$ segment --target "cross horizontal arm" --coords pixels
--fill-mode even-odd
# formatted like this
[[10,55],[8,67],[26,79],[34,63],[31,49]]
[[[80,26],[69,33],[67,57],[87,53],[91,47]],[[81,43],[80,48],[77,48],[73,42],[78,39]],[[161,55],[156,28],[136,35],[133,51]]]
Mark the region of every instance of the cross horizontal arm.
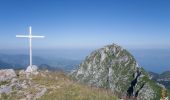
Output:
[[46,36],[30,36],[33,38],[44,38]]
[[16,35],[16,37],[22,37],[29,38],[29,36],[27,35]]
[[20,37],[27,38],[44,38],[46,36],[36,36],[24,35],[16,35],[16,37]]

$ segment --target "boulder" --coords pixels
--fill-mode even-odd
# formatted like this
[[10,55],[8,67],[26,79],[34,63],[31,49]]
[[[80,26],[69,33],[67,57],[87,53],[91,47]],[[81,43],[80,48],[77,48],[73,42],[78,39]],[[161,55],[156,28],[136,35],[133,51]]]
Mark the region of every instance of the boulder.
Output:
[[4,69],[0,70],[0,82],[3,81],[9,80],[17,76],[16,75],[16,74],[14,70],[12,69]]
[[31,65],[33,66],[28,66],[25,72],[28,73],[37,74],[38,73],[37,69],[38,71],[38,67],[35,65]]

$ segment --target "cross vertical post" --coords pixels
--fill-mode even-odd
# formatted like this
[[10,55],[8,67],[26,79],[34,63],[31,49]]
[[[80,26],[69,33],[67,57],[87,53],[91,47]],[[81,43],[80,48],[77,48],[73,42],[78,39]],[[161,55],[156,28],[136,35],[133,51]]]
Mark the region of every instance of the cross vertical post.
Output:
[[30,65],[32,68],[32,35],[31,31],[32,33],[31,27],[30,25],[29,29],[29,33],[30,31],[29,36],[30,36],[29,41],[29,48],[30,50],[29,49],[30,53]]
[[32,33],[32,27],[30,25],[29,30],[29,35],[16,35],[16,37],[23,38],[28,38],[29,40],[29,58],[30,62],[29,60],[30,65],[29,65],[31,68],[31,70],[33,65],[32,62],[32,38],[44,38],[46,36],[33,36]]

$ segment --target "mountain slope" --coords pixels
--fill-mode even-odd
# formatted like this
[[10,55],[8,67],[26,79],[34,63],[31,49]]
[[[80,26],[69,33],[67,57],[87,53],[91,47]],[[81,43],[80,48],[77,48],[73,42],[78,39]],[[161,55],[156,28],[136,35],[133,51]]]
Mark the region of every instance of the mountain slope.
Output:
[[16,76],[9,80],[4,81],[0,81],[0,100],[117,100],[117,97],[111,94],[112,93],[103,89],[97,89],[95,88],[82,85],[79,84],[69,79],[68,75],[67,77],[63,72],[45,71],[41,71],[41,69],[37,75],[29,75],[29,78],[27,75],[23,74],[23,71],[17,71],[17,76]]
[[166,71],[162,73],[159,75],[159,78],[165,78],[170,79],[170,71]]
[[166,71],[160,74],[158,74],[151,72],[149,73],[152,78],[152,80],[154,80],[161,84],[163,84],[169,91],[170,94],[170,71]]
[[148,72],[151,78],[151,79],[156,81],[159,77],[159,74],[154,72]]
[[116,94],[121,98],[137,98],[141,100],[153,100],[160,99],[160,95],[161,87],[159,86],[153,81],[149,79],[149,76],[145,70],[140,67],[139,67],[134,58],[130,53],[118,45],[113,44],[104,47],[93,52],[88,56],[86,58],[78,67],[77,69],[73,71],[71,75],[73,79],[78,81],[78,82],[92,86],[103,87],[101,88],[111,89],[112,92]]
[[[76,67],[77,63],[78,65],[80,61],[67,59],[61,58],[57,58],[50,60],[52,59],[47,59],[39,57],[33,56],[33,64],[37,65],[38,66],[43,65],[47,65],[51,67],[54,67],[54,69],[57,68],[59,68],[65,71],[69,71],[73,69],[75,65]],[[0,54],[0,69],[9,68],[18,69],[22,69],[28,67],[29,63],[29,56],[27,55],[12,55]]]

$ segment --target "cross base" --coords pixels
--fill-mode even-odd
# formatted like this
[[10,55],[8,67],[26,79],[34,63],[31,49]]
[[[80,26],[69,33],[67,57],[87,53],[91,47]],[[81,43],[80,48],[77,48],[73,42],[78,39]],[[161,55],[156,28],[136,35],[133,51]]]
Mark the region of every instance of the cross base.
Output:
[[37,71],[38,69],[39,68],[35,65],[31,65],[33,66],[28,66],[25,72],[31,73],[35,73],[39,71]]

